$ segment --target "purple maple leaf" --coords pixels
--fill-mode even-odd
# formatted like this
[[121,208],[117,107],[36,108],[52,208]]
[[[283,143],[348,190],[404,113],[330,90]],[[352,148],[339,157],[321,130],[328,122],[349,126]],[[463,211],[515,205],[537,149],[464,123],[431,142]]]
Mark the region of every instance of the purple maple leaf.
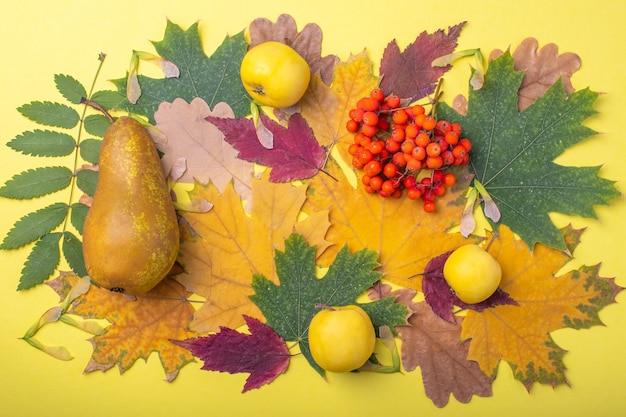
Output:
[[229,328],[221,327],[219,332],[208,336],[181,340],[172,340],[172,342],[186,348],[195,356],[205,361],[201,369],[205,370],[227,372],[232,374],[239,373],[249,373],[250,375],[247,379],[242,392],[257,388],[272,381],[287,370],[290,359],[290,353],[283,339],[272,329],[255,318],[244,316],[250,334],[241,333]]
[[402,98],[407,98],[414,101],[426,96],[434,91],[439,78],[450,69],[450,65],[443,67],[434,67],[430,64],[436,59],[453,52],[457,45],[456,41],[466,21],[448,28],[447,35],[443,30],[439,30],[432,34],[423,32],[410,44],[401,52],[395,40],[391,41],[385,49],[381,60],[380,71],[382,79],[380,85],[381,89],[388,94],[394,93]]
[[260,115],[260,120],[273,135],[273,149],[267,149],[259,141],[254,123],[251,119],[245,118],[235,119],[209,116],[205,118],[224,133],[226,142],[230,143],[239,153],[239,158],[271,168],[269,180],[273,182],[288,182],[312,177],[320,171],[326,158],[326,150],[317,141],[311,128],[300,114],[296,113],[290,117],[287,129],[283,126],[264,115]]
[[443,319],[452,323],[455,322],[453,311],[453,307],[457,306],[463,309],[471,309],[479,312],[496,306],[506,304],[519,305],[504,289],[499,288],[488,298],[480,303],[470,304],[464,302],[457,297],[444,278],[443,269],[446,261],[453,251],[449,251],[430,260],[425,269],[422,282],[422,290],[425,296],[425,300],[431,307],[434,312]]

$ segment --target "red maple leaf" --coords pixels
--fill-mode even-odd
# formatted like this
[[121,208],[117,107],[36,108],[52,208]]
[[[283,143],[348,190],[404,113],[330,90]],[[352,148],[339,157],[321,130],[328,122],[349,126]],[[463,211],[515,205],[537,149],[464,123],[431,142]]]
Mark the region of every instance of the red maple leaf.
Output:
[[274,143],[272,149],[265,148],[259,141],[253,120],[245,118],[232,119],[209,116],[206,119],[217,127],[224,133],[226,142],[230,143],[239,153],[238,158],[272,168],[269,178],[270,182],[288,182],[312,177],[320,171],[326,157],[326,150],[317,141],[311,128],[300,114],[296,113],[290,117],[287,129],[283,126],[264,115],[260,115],[263,125],[272,132]]
[[448,28],[447,35],[443,30],[439,30],[432,34],[423,32],[410,44],[401,52],[395,40],[391,41],[387,46],[384,51],[380,66],[381,81],[380,88],[387,93],[394,93],[402,98],[409,98],[412,102],[434,92],[437,81],[452,66],[436,67],[431,66],[432,61],[442,56],[452,53],[457,45],[456,41],[466,21]]
[[221,327],[219,332],[208,336],[195,338],[172,342],[186,348],[195,356],[204,361],[203,370],[227,372],[232,374],[239,373],[251,373],[247,379],[242,392],[257,388],[272,381],[287,370],[290,359],[290,353],[283,339],[268,326],[256,319],[248,316],[243,316],[251,334],[240,333],[230,328]]
[[432,259],[425,268],[422,283],[422,290],[426,301],[437,315],[447,321],[455,324],[455,318],[453,312],[453,307],[457,306],[463,309],[470,309],[480,312],[488,308],[506,304],[517,305],[519,304],[511,298],[507,292],[499,288],[488,298],[480,303],[470,304],[464,302],[456,296],[444,278],[443,269],[445,262],[453,251],[449,251]]

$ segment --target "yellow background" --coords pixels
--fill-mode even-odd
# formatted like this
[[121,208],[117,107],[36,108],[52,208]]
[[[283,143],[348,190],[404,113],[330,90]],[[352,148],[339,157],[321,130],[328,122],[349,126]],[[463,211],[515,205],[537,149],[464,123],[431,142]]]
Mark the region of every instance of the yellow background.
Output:
[[[626,84],[624,70],[626,59],[624,54],[626,3],[619,0],[570,1],[530,0],[515,3],[499,0],[386,1],[290,0],[230,0],[70,1],[0,0],[0,127],[0,183],[41,160],[16,153],[3,145],[22,132],[37,127],[17,113],[16,108],[33,100],[60,100],[53,83],[54,73],[69,74],[88,86],[94,76],[99,52],[108,54],[97,89],[113,88],[106,80],[123,77],[133,50],[153,51],[150,41],[161,41],[167,18],[185,28],[198,20],[206,52],[210,54],[228,34],[236,34],[257,16],[274,20],[281,12],[295,16],[300,29],[308,22],[318,23],[324,32],[323,54],[334,53],[343,59],[366,48],[377,66],[386,43],[395,38],[402,48],[424,30],[431,32],[467,20],[459,40],[459,50],[480,47],[486,54],[494,48],[516,47],[525,37],[535,36],[541,45],[554,41],[562,52],[577,52],[582,59],[582,68],[573,76],[573,86],[606,93],[596,101],[597,114],[586,124],[603,133],[568,151],[559,161],[572,164],[605,165],[600,174],[617,181],[621,191],[625,191]],[[452,399],[447,407],[439,410],[425,397],[419,371],[392,375],[333,375],[325,383],[299,358],[293,359],[288,373],[266,387],[241,395],[245,375],[232,375],[200,371],[201,362],[186,366],[174,383],[166,383],[158,358],[153,354],[146,363],[140,361],[121,377],[116,369],[82,375],[91,353],[88,335],[63,324],[49,326],[39,336],[48,343],[66,345],[76,358],[70,362],[60,362],[30,347],[19,338],[43,311],[59,302],[55,294],[45,286],[22,292],[16,291],[20,270],[31,248],[0,253],[1,274],[0,289],[0,415],[5,416],[288,416],[461,416],[626,416],[626,359],[626,292],[599,314],[605,325],[579,331],[568,329],[552,333],[557,344],[569,351],[564,358],[571,387],[534,386],[530,395],[512,376],[508,365],[501,364],[491,398],[475,398],[467,405]],[[611,206],[598,208],[599,220],[571,219],[575,227],[588,227],[569,267],[602,263],[601,276],[615,277],[618,284],[626,287],[626,271],[623,250],[625,231],[626,205],[622,199]],[[4,236],[21,215],[56,199],[40,199],[33,201],[0,200],[0,235]],[[463,92],[469,69],[463,62],[446,78],[448,95]],[[556,215],[559,225],[571,220]]]

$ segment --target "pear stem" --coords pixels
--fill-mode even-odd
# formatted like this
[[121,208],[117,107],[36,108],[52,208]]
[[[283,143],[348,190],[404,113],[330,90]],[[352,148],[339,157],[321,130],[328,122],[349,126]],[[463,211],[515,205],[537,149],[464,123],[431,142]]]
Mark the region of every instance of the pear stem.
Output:
[[85,104],[94,108],[98,110],[104,114],[110,122],[111,123],[115,122],[114,121],[114,120],[110,113],[103,107],[97,103],[91,100],[84,97],[81,97],[80,104]]

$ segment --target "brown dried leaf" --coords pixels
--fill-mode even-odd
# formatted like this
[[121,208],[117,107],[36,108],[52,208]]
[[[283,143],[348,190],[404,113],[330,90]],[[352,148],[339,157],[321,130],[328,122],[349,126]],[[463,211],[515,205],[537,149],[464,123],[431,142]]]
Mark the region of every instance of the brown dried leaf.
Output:
[[[538,41],[534,38],[525,38],[512,54],[514,61],[514,70],[525,72],[518,94],[519,95],[518,106],[521,112],[541,96],[560,78],[567,93],[572,93],[574,89],[569,78],[581,67],[581,61],[578,55],[570,52],[559,54],[557,44],[549,43],[538,49]],[[495,49],[490,55],[490,60],[502,55],[503,51]]]
[[274,24],[269,19],[261,18],[256,19],[249,25],[249,31],[251,42],[251,47],[267,41],[276,41],[284,43],[290,46],[306,59],[313,74],[318,72],[326,84],[329,85],[332,79],[334,66],[338,62],[338,58],[334,55],[321,56],[322,46],[322,30],[317,24],[311,23],[307,24],[299,33],[297,30],[297,24],[292,16],[282,13]]
[[205,120],[207,116],[212,115],[218,117],[233,118],[234,114],[228,105],[224,103],[217,103],[212,112],[204,100],[196,98],[189,103],[182,99],[175,99],[172,103],[162,102],[154,116],[156,127],[164,134],[155,140],[158,149],[164,153],[162,163],[165,172],[169,172],[180,162],[180,158],[184,158],[186,162],[186,170],[182,176],[178,178],[178,182],[189,183],[200,182],[204,184],[210,181],[222,192],[231,181],[242,200],[249,200],[251,193],[251,184],[253,173],[253,164],[238,158],[238,151],[225,141],[222,133],[217,127]]
[[[379,290],[380,297],[395,296],[396,302],[406,305],[411,313],[408,319],[408,325],[395,327],[402,341],[402,364],[407,371],[412,371],[419,366],[422,373],[422,377],[426,394],[437,407],[443,407],[448,403],[450,394],[463,403],[469,402],[473,395],[487,397],[492,395],[492,380],[483,373],[477,363],[467,359],[470,343],[466,341],[462,342],[460,338],[462,318],[456,317],[456,321],[452,323],[443,320],[433,312],[426,302],[416,303],[412,301],[416,291],[405,288],[392,292],[388,285],[382,285]],[[375,298],[371,289],[368,293],[371,298]]]

